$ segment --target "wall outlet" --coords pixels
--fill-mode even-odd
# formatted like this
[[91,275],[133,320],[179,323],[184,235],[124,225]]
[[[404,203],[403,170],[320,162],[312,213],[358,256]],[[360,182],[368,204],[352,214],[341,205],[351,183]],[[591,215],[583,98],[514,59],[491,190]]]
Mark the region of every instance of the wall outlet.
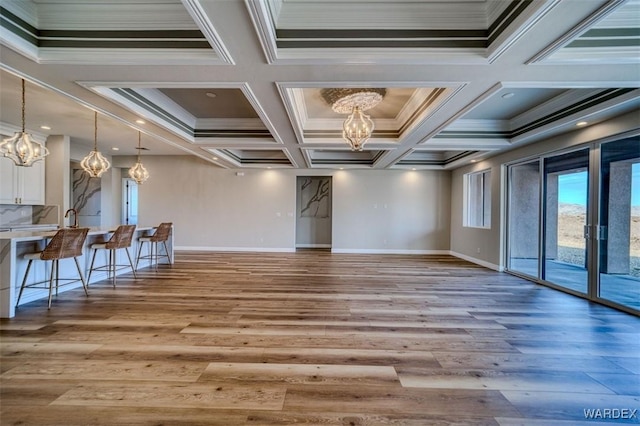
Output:
[[476,253],[481,253],[481,249],[478,247],[476,251]]

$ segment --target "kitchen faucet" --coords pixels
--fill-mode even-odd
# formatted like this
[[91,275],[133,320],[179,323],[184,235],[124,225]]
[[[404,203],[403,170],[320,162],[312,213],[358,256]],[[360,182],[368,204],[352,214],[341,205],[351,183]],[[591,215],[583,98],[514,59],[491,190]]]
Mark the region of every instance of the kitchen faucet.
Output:
[[67,218],[68,218],[70,213],[73,213],[74,215],[74,224],[69,226],[71,228],[78,228],[78,221],[77,210],[73,208],[66,210],[64,217]]

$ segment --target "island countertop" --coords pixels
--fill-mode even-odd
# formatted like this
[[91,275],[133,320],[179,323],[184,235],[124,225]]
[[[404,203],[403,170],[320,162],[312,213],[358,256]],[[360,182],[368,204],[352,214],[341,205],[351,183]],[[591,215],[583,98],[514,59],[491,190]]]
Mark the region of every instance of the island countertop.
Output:
[[[0,240],[12,240],[17,242],[22,241],[34,241],[46,238],[50,238],[56,234],[57,230],[52,230],[40,231],[34,230],[36,231],[20,231],[4,232],[0,233]],[[111,233],[115,231],[117,227],[89,227],[88,236],[97,235],[101,235]],[[146,231],[154,229],[156,226],[137,226],[135,231]]]
[[[15,316],[16,310],[15,305],[28,262],[23,256],[28,253],[44,249],[48,239],[54,236],[58,230],[31,230],[29,231],[13,231],[0,233],[0,318],[10,318]],[[91,255],[91,245],[96,242],[102,242],[108,239],[108,235],[116,230],[117,225],[108,227],[89,227],[88,235],[83,247],[83,254],[76,259],[84,271],[84,277],[90,265]],[[25,291],[19,303],[23,304],[35,300],[48,297],[48,290],[41,288],[24,289]],[[157,226],[136,226],[131,248],[135,254],[140,247],[139,238],[146,235],[150,235]],[[32,266],[31,276],[48,277],[49,269],[46,262],[38,262]],[[65,262],[64,258],[59,267],[61,276],[77,276],[77,271],[73,262]],[[108,278],[107,271],[98,271],[91,276],[91,284]],[[168,244],[168,253],[172,264],[173,260],[173,232],[171,232]],[[124,264],[127,259],[122,257],[127,254],[117,250],[115,264]],[[136,264],[137,269],[145,268],[151,266],[151,260],[146,259]],[[61,287],[59,292],[69,291],[83,284],[77,283]],[[120,272],[116,271],[116,275],[129,272],[126,268]]]

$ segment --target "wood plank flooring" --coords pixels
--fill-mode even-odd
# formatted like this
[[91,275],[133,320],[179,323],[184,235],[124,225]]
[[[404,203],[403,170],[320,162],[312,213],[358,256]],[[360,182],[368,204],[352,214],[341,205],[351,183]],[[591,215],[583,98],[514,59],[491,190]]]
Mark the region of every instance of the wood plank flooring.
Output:
[[[135,281],[131,275],[120,277],[115,290],[107,280],[90,286],[88,299],[81,289],[60,294],[49,312],[43,299],[20,307],[14,319],[0,321],[0,421],[2,425],[282,425],[287,424],[364,425],[562,425],[639,423],[640,395],[640,318],[446,256],[356,255],[334,254],[324,251],[303,251],[295,253],[227,253],[177,252],[175,267],[142,270]],[[601,409],[599,418],[588,419],[584,411]]]

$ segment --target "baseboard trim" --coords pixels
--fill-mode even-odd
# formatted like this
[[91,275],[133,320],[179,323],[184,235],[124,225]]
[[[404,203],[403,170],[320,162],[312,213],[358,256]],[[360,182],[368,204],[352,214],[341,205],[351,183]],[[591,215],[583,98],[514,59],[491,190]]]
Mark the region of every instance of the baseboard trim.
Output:
[[295,248],[287,248],[255,247],[220,247],[198,246],[175,246],[173,251],[205,251],[228,252],[295,252]]
[[325,249],[330,248],[333,246],[330,244],[296,244],[296,248],[321,248]]
[[331,252],[338,254],[392,254],[415,255],[447,255],[451,253],[447,250],[423,250],[401,249],[346,249],[332,248]]
[[453,256],[467,261],[499,272],[503,272],[505,268],[503,268],[498,265],[479,259],[475,258],[453,251],[448,252]]

